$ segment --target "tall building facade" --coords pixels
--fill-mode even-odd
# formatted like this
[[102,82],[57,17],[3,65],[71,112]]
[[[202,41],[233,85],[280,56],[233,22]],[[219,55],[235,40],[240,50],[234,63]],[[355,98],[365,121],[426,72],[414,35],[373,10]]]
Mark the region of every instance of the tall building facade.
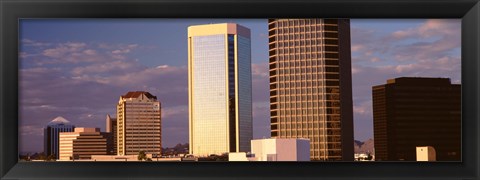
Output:
[[61,132],[59,138],[59,144],[60,142],[59,151],[59,159],[62,160],[89,159],[91,159],[92,155],[107,155],[107,148],[106,139],[101,133],[99,128],[86,128],[82,127],[80,128],[75,128],[73,132]]
[[53,155],[54,155],[57,160],[59,157],[59,136],[60,132],[73,132],[75,127],[74,125],[70,124],[70,122],[64,118],[60,116],[58,116],[47,124],[47,125],[44,129],[44,152],[46,156]]
[[272,138],[308,138],[310,142],[310,160],[331,161],[353,161],[353,119],[352,96],[351,67],[350,32],[349,19],[270,19],[268,23],[269,33],[269,57],[270,91],[271,133]]
[[120,97],[117,107],[117,155],[135,155],[142,151],[148,154],[161,154],[162,143],[161,136],[161,105],[156,96],[154,96],[148,92],[140,91],[130,92]]
[[250,32],[248,28],[236,24],[228,23],[222,24],[213,24],[192,26],[188,27],[188,47],[189,89],[189,147],[190,153],[199,156],[213,154],[220,154],[228,152],[246,152],[250,151],[250,141],[252,137],[251,63],[251,55]]
[[411,161],[416,161],[416,147],[423,146],[431,146],[436,150],[436,161],[460,161],[461,155],[461,85],[457,84],[451,84],[450,79],[446,78],[423,78],[401,77],[402,78],[389,79],[386,84],[373,86],[372,90],[375,149],[375,159],[378,161],[396,161],[400,160]]
[[117,120],[116,118],[112,118],[109,114],[106,117],[106,132],[105,132],[107,140],[107,153],[110,154],[116,154],[117,152]]

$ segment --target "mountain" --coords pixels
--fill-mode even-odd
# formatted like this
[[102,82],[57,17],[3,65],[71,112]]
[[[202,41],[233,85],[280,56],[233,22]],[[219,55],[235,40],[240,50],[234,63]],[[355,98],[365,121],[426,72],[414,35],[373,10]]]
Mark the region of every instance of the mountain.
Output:
[[369,153],[374,154],[374,141],[373,139],[369,139],[365,141],[364,142],[356,140],[354,142],[354,152],[357,153]]
[[170,147],[162,148],[162,153],[165,155],[173,155],[183,153],[185,154],[188,153],[188,149],[189,147],[188,143],[183,144],[179,143],[176,146],[172,147]]

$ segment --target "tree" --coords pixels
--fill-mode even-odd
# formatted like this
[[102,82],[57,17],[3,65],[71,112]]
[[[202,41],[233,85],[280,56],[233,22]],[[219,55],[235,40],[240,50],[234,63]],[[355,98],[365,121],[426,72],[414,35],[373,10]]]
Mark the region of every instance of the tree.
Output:
[[147,160],[147,157],[145,152],[143,151],[139,151],[137,158],[137,159],[141,161],[146,160]]
[[45,160],[50,161],[57,159],[56,158],[55,154],[51,154],[45,158],[47,159]]
[[39,160],[46,160],[47,158],[47,157],[44,152],[43,152],[39,154],[38,157]]
[[366,159],[367,160],[372,160],[373,157],[369,151]]

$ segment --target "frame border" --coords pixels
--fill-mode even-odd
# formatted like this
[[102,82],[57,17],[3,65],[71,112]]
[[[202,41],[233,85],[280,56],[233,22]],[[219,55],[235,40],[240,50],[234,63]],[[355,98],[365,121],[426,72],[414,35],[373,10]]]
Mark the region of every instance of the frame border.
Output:
[[[480,5],[479,0],[319,0],[282,1],[278,0],[231,0],[227,1],[215,0],[206,0],[199,2],[192,0],[164,0],[160,1],[150,0],[116,0],[36,0],[0,0],[0,153],[0,179],[83,179],[87,178],[116,179],[172,179],[297,179],[395,179],[458,179],[471,180],[480,178],[479,167],[480,144],[479,131],[480,76],[479,72],[480,66]],[[30,162],[26,163],[18,162],[18,43],[19,18],[215,18],[255,18],[320,17],[324,18],[462,18],[462,162],[342,162],[280,162],[270,163],[216,162],[194,163],[185,162],[175,163],[156,163],[134,162],[119,163],[113,162]]]

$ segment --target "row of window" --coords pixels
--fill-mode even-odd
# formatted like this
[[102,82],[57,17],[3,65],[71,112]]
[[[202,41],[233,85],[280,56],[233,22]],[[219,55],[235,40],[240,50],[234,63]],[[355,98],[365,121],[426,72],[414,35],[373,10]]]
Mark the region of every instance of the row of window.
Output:
[[[302,137],[322,134],[324,134],[318,131],[312,131],[310,132],[306,130],[289,130],[287,131],[279,131],[281,132],[272,131],[272,134],[270,134],[274,137],[280,136],[281,137]],[[329,129],[325,135],[335,135],[340,136],[341,134],[340,130]],[[316,142],[314,141],[320,142],[324,142],[323,139],[325,138],[321,137],[321,138],[317,136],[317,137],[314,136],[314,138],[310,138],[311,141]],[[278,135],[274,135],[275,132]]]
[[313,25],[318,25],[329,24],[333,25],[338,24],[338,20],[334,19],[279,19],[271,21],[270,20],[269,27],[270,28],[274,28],[279,27],[277,28],[284,27],[296,26]]
[[286,33],[290,33],[307,32],[311,32],[330,31],[338,31],[338,25],[330,24],[312,24],[314,25],[298,26],[294,27],[290,26],[285,27],[285,26],[276,27],[276,28],[269,29],[269,32],[273,31],[279,34]]
[[334,53],[338,53],[338,45],[334,44],[323,44],[319,41],[317,42],[311,41],[313,42],[307,41],[291,41],[289,42],[282,42],[274,43],[269,45],[270,51],[277,50],[275,51],[279,54],[296,53],[321,53],[325,52]]
[[[325,59],[338,60],[339,58],[339,54],[337,53],[325,53],[321,52],[315,53],[312,54],[307,52],[308,53],[301,54],[297,53],[293,54],[292,53],[286,54],[277,54],[276,59],[277,57],[278,61],[283,61],[302,60],[306,60],[304,61],[313,60],[321,60]],[[273,52],[271,50],[270,55],[271,56],[275,55],[275,53],[271,53]]]
[[[297,99],[292,99],[290,98],[301,97],[303,98],[297,101],[316,100],[322,100],[323,96],[322,96],[325,92],[326,96],[325,100],[339,100],[339,96],[340,97],[338,93],[328,93],[324,91],[320,88],[302,88],[296,89],[296,90],[293,88],[289,89],[280,89],[278,94],[280,98],[285,97],[285,101],[293,101]],[[278,90],[274,91],[271,91],[272,98],[277,98],[277,93],[276,93]],[[284,101],[284,98],[279,100]],[[308,97],[306,96],[311,95],[313,96]],[[272,92],[276,92],[274,93],[272,95]],[[287,99],[288,96],[290,99]],[[278,101],[274,101],[272,102],[276,102]],[[311,99],[309,98],[312,97]]]
[[269,52],[271,56],[279,54],[284,54],[291,53],[289,54],[298,53],[313,53],[311,54],[320,53],[325,53],[323,52],[332,53],[337,53],[338,51],[338,45],[336,44],[337,40],[325,40],[325,42],[324,43],[320,41],[297,41],[283,42],[273,43],[269,45]]
[[[285,74],[281,76],[278,76],[279,83],[273,83],[271,89],[275,89],[277,86],[281,88],[285,87],[286,88],[293,87],[291,88],[300,87],[315,87],[334,86],[338,86],[339,84],[339,74],[337,73],[333,74],[324,74],[324,76],[321,75],[323,74],[299,74],[304,72],[303,71],[300,71],[300,73],[290,74]],[[325,84],[324,82],[325,79]]]
[[[324,104],[330,107],[333,106],[340,105],[335,103],[339,102],[339,100],[338,99],[328,98],[323,99],[323,93],[317,94],[294,93],[293,94],[292,92],[290,96],[288,92],[288,90],[285,95],[287,96],[280,96],[278,97],[280,101],[271,101],[275,103],[279,103],[283,106],[284,105],[289,108],[290,104],[294,108],[296,104],[298,108],[299,107],[320,107],[316,105],[320,105]],[[334,95],[332,94],[327,94],[326,98],[328,96]],[[280,94],[283,95],[285,94]],[[304,104],[299,104],[302,103]]]
[[[269,65],[270,71],[272,71],[278,68],[278,70],[282,69],[286,71],[288,69],[293,72],[291,73],[296,73],[300,72],[305,73],[306,69],[307,70],[309,71],[306,73],[310,73],[310,69],[312,73],[316,73],[317,71],[322,72],[323,68],[326,72],[339,72],[339,68],[336,62],[334,61],[330,61],[328,62],[333,64],[322,64],[327,62],[323,61],[323,62],[311,61],[287,61],[289,62],[284,62],[272,63]],[[310,66],[308,65],[311,64]]]
[[[331,73],[338,73],[339,68],[338,67],[338,60],[325,60],[320,62],[314,61],[288,61],[278,62],[270,65],[274,65],[272,66],[271,67],[270,72],[278,71],[280,75],[299,73],[312,72],[323,72],[324,69]],[[331,68],[327,70],[326,68]]]
[[316,109],[312,109],[304,110],[292,108],[293,109],[286,109],[282,108],[279,112],[280,112],[280,116],[286,116],[293,115],[291,116],[301,115],[306,116],[310,115],[327,114],[340,114],[340,112],[341,112],[339,108],[332,108],[322,109],[324,108]]

